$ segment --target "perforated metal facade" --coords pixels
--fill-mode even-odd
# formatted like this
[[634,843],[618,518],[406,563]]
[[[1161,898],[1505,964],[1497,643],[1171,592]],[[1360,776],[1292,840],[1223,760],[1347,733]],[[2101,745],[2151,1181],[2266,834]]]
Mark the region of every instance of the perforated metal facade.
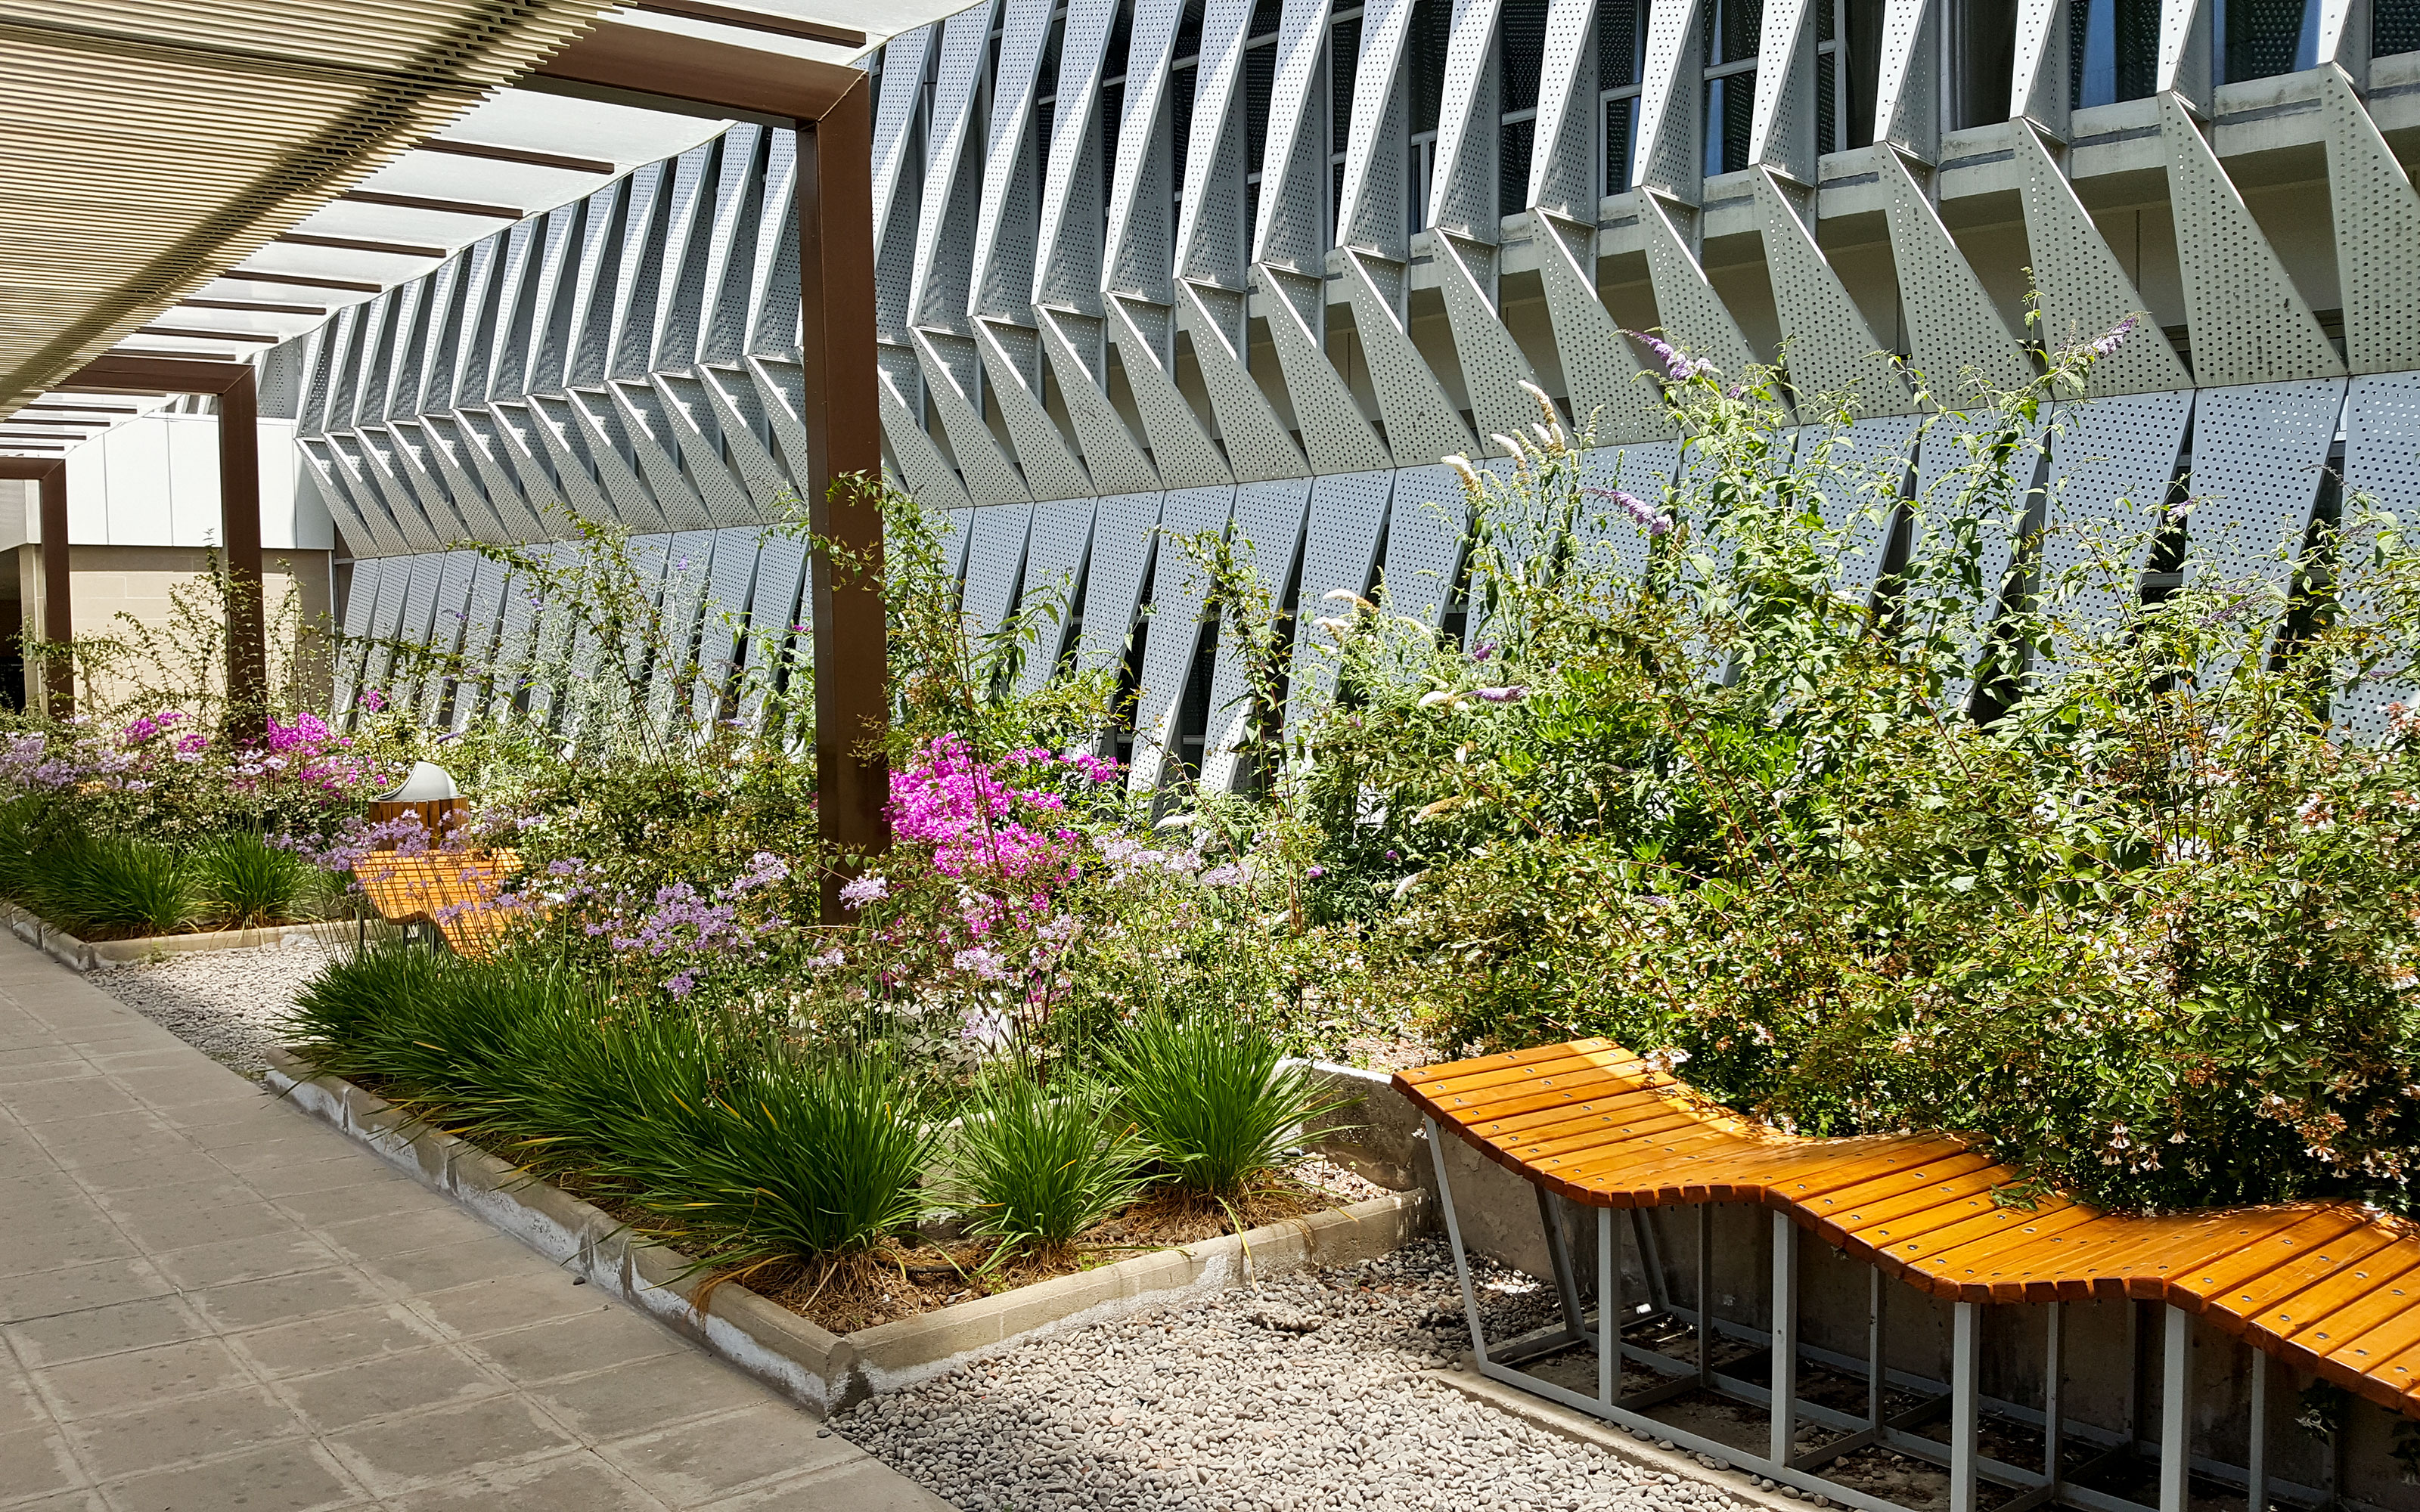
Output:
[[[2111,99],[2073,6],[1931,0],[1772,0],[1707,52],[1714,0],[985,0],[877,54],[875,210],[885,455],[897,481],[962,519],[963,609],[981,631],[1047,588],[1067,602],[1025,674],[1134,665],[1137,782],[1156,782],[1171,739],[1198,740],[1214,767],[1242,672],[1226,651],[1211,656],[1202,729],[1197,578],[1159,534],[1233,527],[1293,625],[1296,690],[1317,688],[1326,594],[1385,582],[1396,609],[1441,625],[1454,609],[1468,517],[1443,455],[1535,417],[1525,380],[1596,428],[1592,479],[1649,496],[1680,455],[1625,327],[1652,327],[1721,365],[1780,361],[1799,393],[1853,393],[1840,457],[1905,455],[1927,395],[2024,381],[2052,349],[2148,316],[2050,435],[2048,478],[2064,491],[2035,575],[2076,581],[2079,625],[2137,592],[2146,549],[2067,528],[2100,514],[2155,524],[2180,466],[2194,547],[2247,570],[2284,570],[2330,468],[2397,508],[2420,488],[2420,208],[2405,159],[2420,151],[2420,54],[2368,55],[2420,0],[2377,0],[2370,22],[2320,0],[2317,66],[2263,79],[2226,79],[2199,0],[2164,0],[2159,56],[2139,99]],[[388,625],[432,613],[441,573],[406,564],[463,538],[539,541],[568,511],[661,535],[711,531],[712,658],[763,678],[761,640],[737,632],[798,615],[798,545],[759,532],[803,465],[794,297],[779,256],[790,207],[788,135],[751,125],[490,239],[313,336],[301,451],[362,565],[348,621]],[[548,629],[503,588],[469,592],[461,637],[535,655]],[[1871,591],[1888,532],[1842,487],[1824,503],[1843,535],[1841,591]],[[1597,494],[1583,523],[1590,546],[1635,568],[1647,544],[1629,515]],[[1936,430],[1907,485],[1921,489],[1955,443]]]

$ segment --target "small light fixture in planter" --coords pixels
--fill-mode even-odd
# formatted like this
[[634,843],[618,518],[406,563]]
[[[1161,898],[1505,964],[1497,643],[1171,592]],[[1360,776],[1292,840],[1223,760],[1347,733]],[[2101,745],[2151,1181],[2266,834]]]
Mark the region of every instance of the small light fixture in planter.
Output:
[[[449,772],[432,763],[421,760],[414,766],[401,785],[371,801],[368,817],[374,825],[407,816],[417,817],[428,834],[432,844],[442,840],[450,828],[460,823],[468,808]],[[380,841],[380,849],[394,849],[397,842],[392,839]]]

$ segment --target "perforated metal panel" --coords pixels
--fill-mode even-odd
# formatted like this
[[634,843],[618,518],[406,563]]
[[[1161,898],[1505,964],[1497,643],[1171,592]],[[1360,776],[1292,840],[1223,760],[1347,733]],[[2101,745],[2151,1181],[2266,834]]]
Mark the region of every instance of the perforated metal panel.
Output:
[[[412,557],[394,635],[399,645],[426,646],[429,644],[441,575],[445,558],[442,552]],[[417,707],[426,682],[419,669],[405,664],[391,674],[389,694],[390,703],[398,708]]]
[[438,416],[425,416],[418,420],[391,422],[390,429],[405,440],[419,467],[431,474],[434,486],[442,492],[466,527],[468,539],[489,543],[504,543],[518,539],[516,532],[499,517],[482,486],[467,471],[458,452],[456,439],[442,428],[443,421]]
[[1403,325],[1400,310],[1402,270],[1347,248],[1337,255],[1354,314],[1356,331],[1369,367],[1390,449],[1398,465],[1424,464],[1450,454],[1467,455],[1477,450],[1477,440],[1445,393]]
[[1873,134],[1876,144],[1890,144],[1925,162],[1938,162],[1940,131],[1937,63],[1939,53],[1939,0],[1885,0]]
[[[432,651],[448,656],[460,655],[464,644],[473,579],[480,558],[472,551],[446,552],[440,563],[427,641]],[[455,679],[450,673],[433,670],[421,690],[420,718],[423,725],[434,725]]]
[[962,581],[966,571],[969,548],[975,509],[950,509],[942,513],[937,530],[947,571],[952,578]]
[[1169,375],[1161,347],[1138,319],[1138,310],[1165,327],[1167,310],[1144,305],[1113,293],[1105,293],[1103,302],[1108,326],[1162,479],[1175,487],[1209,486],[1233,479],[1226,463]]
[[[2195,400],[2187,572],[2192,580],[2217,585],[2257,580],[2278,586],[2288,580],[2317,499],[2348,388],[2342,378],[2201,390]],[[2213,685],[2232,674],[2233,661],[2217,657],[2201,671]]]
[[513,465],[513,445],[504,437],[496,418],[487,410],[465,408],[453,416],[467,455],[486,486],[489,495],[523,542],[549,539],[556,528],[543,517],[543,512],[558,507],[551,486],[537,489],[528,489],[523,470]]
[[1022,573],[1032,516],[1032,504],[978,507],[972,514],[962,602],[969,640],[979,648],[984,638],[997,632],[1005,622]]
[[910,332],[925,381],[927,398],[942,421],[969,496],[976,504],[1031,501],[1027,486],[984,419],[979,383],[980,360],[970,338],[919,328]]
[[1632,513],[1609,493],[1595,491],[1619,489],[1661,511],[1679,461],[1681,447],[1675,440],[1601,448],[1581,455],[1579,483],[1585,491],[1575,519],[1575,546],[1586,564],[1599,572],[1613,567],[1633,579],[1642,577],[1648,564],[1652,537]]
[[1533,249],[1575,420],[1585,429],[1593,424],[1595,440],[1606,444],[1660,438],[1671,432],[1669,414],[1643,376],[1636,352],[1599,296],[1593,273],[1597,260],[1593,227],[1547,212],[1533,212]]
[[1092,487],[1105,491],[1147,491],[1157,487],[1159,475],[1107,394],[1105,332],[1098,317],[1036,308],[1037,335],[1075,431]]
[[2029,119],[2063,141],[2070,133],[2071,59],[2071,8],[2067,0],[2019,0],[2016,8],[2016,45],[2012,75],[2011,119]]
[[[779,436],[780,421],[790,417],[785,401],[768,396],[764,374],[773,363],[743,370],[701,366],[693,375],[658,374],[658,387],[676,401],[675,409],[686,415],[698,413],[684,384],[691,379],[715,424],[721,464],[739,478],[747,495],[737,514],[743,523],[771,523],[785,519],[792,505],[805,498],[807,488],[794,481],[793,473],[810,474],[809,467],[789,468],[768,449],[768,438]],[[709,492],[702,484],[712,476],[703,446],[707,432],[701,426],[693,441],[684,433],[684,460],[713,510],[731,507],[726,497]],[[807,448],[798,443],[794,450],[802,459]]]
[[[1330,6],[1324,0],[1286,0],[1280,11],[1271,85],[1253,241],[1247,255],[1253,263],[1272,262],[1302,274],[1323,268],[1328,242],[1326,202],[1329,184],[1328,151],[1322,122],[1328,101],[1322,65],[1329,35]],[[1314,471],[1327,471],[1313,455]]]
[[[693,486],[673,452],[680,445],[680,432],[667,406],[653,387],[617,382],[607,387],[605,400],[617,409],[638,466],[652,488],[662,523],[678,530],[706,529],[716,523],[702,496],[704,488]],[[737,491],[725,472],[719,480],[713,474],[721,471],[718,460],[714,471],[706,474],[705,486],[719,486],[736,498]]]
[[2349,367],[2355,373],[2394,372],[2420,368],[2420,266],[2413,254],[2420,246],[2420,196],[2362,102],[2343,75],[2325,69],[2318,75],[2328,134],[2329,190],[2335,221],[2337,269]]
[[2160,105],[2163,132],[2168,147],[2171,202],[2196,383],[2212,388],[2340,376],[2346,371],[2306,301],[2287,273],[2270,242],[2187,113],[2174,98],[2163,96]]
[[467,730],[494,696],[497,685],[494,674],[498,664],[507,571],[502,563],[483,557],[476,561],[465,612],[461,651],[470,671],[457,687],[451,727],[458,732]]
[[1095,308],[1100,282],[1103,207],[1099,189],[1101,155],[1114,150],[1117,123],[1101,121],[1099,89],[1108,36],[1119,8],[1117,0],[1071,0],[1063,31],[1051,125],[1051,140],[1043,177],[1032,302],[1070,303],[1088,313]]
[[2161,0],[2158,53],[2155,71],[2156,88],[2164,94],[2174,92],[2207,112],[2212,88],[2210,14],[2214,8],[2205,0]]
[[1432,261],[1452,332],[1466,393],[1482,432],[1521,434],[1542,419],[1534,402],[1519,385],[1536,382],[1536,373],[1502,319],[1494,299],[1495,279],[1477,270],[1481,258],[1492,263],[1495,248],[1464,241],[1450,232],[1437,231],[1431,235]]
[[1831,0],[1768,0],[1763,9],[1748,148],[1751,162],[1812,188],[1816,179],[1816,50],[1815,8]]
[[745,727],[752,731],[762,728],[766,702],[781,672],[781,659],[789,625],[806,626],[810,608],[801,601],[806,573],[805,542],[797,536],[774,532],[765,536],[760,547],[748,613],[748,636],[743,650],[743,681],[739,714]]
[[1792,382],[1802,397],[1851,393],[1854,411],[1863,414],[1890,414],[1910,409],[1909,392],[1881,355],[1883,348],[1816,241],[1792,195],[1761,168],[1753,184],[1763,224],[1762,238],[1776,309],[1786,342],[1784,359]]
[[965,507],[969,501],[959,479],[929,434],[925,432],[900,393],[887,365],[877,369],[876,397],[887,449],[908,489],[931,507]]
[[[1312,481],[1308,478],[1244,485],[1236,490],[1233,532],[1235,560],[1269,591],[1273,609],[1283,609],[1281,596],[1300,556]],[[1250,671],[1245,657],[1238,655],[1232,635],[1223,628],[1214,664],[1202,780],[1206,791],[1234,792],[1241,765],[1235,740],[1250,712]]]
[[367,481],[378,499],[383,502],[396,533],[407,548],[417,553],[440,550],[443,543],[431,526],[406,481],[396,474],[398,466],[392,454],[392,442],[382,430],[365,428],[348,433],[330,432],[329,440],[353,462],[357,475]]
[[1825,465],[1811,469],[1810,485],[1822,493],[1821,514],[1828,529],[1842,532],[1835,588],[1840,595],[1861,605],[1870,600],[1883,563],[1895,511],[1882,501],[1902,495],[1912,461],[1917,419],[1913,414],[1863,418],[1823,445],[1811,425],[1802,430],[1797,451],[1802,468],[1820,455]]
[[1702,110],[1700,23],[1703,0],[1668,0],[1651,8],[1641,89],[1635,161],[1627,181],[1648,187],[1694,206],[1700,200],[1703,181],[1699,121]]
[[1593,34],[1596,0],[1549,0],[1542,54],[1534,145],[1524,205],[1591,220],[1605,178],[1597,162],[1598,77]]
[[2032,366],[1973,270],[1904,163],[1894,152],[1877,147],[1870,155],[1887,193],[1887,219],[1913,362],[1943,408],[1955,408],[1969,374],[2002,391],[2022,387],[2032,377]]
[[1491,243],[1497,239],[1501,99],[1500,70],[1493,66],[1500,0],[1458,0],[1452,7],[1447,47],[1430,202],[1423,223]]
[[366,559],[354,563],[341,630],[348,643],[339,646],[334,668],[334,711],[342,717],[351,710],[362,685],[363,665],[367,649],[355,643],[371,634],[375,609],[389,563],[383,559]]
[[1014,445],[1025,486],[1039,499],[1065,498],[1090,494],[1093,486],[1084,469],[1068,448],[1056,422],[1047,412],[1039,390],[1040,336],[1032,328],[979,318],[973,320],[974,344],[991,385],[991,392]]
[[1211,288],[1190,281],[1180,281],[1177,289],[1182,327],[1190,334],[1193,353],[1218,423],[1230,470],[1238,483],[1308,476],[1304,456],[1246,366],[1237,345],[1244,323],[1245,299],[1240,292]]
[[[553,724],[560,695],[566,682],[566,658],[573,646],[573,625],[570,609],[558,598],[541,598],[535,604],[535,621],[523,674],[529,688],[529,714],[541,726]],[[566,565],[570,548],[566,547],[541,548],[541,558],[553,566]],[[537,595],[537,584],[525,584],[532,596]]]
[[[2347,502],[2340,553],[2347,562],[2359,562],[2374,546],[2368,528],[2360,524],[2353,501],[2360,497],[2403,522],[2420,517],[2420,371],[2352,378],[2347,401],[2343,480]],[[2333,713],[2336,728],[2364,742],[2381,742],[2391,730],[2390,703],[2420,708],[2420,679],[2408,660],[2397,658],[2378,669],[2370,678],[2338,694]],[[2357,578],[2346,589],[2347,608],[2362,618],[2375,617],[2379,608]]]
[[1163,501],[1159,493],[1106,497],[1098,501],[1082,607],[1082,623],[1078,662],[1079,671],[1090,671],[1117,666],[1125,654],[1140,606],[1142,584],[1153,562]]
[[1353,608],[1328,599],[1331,591],[1362,595],[1373,582],[1396,478],[1391,471],[1322,476],[1312,481],[1295,628],[1295,632],[1285,718],[1290,730],[1325,701],[1333,685],[1337,663],[1323,648],[1332,649],[1336,640],[1315,623],[1322,619],[1350,618]]
[[[2036,333],[2055,351],[2095,340],[2148,307],[2070,183],[2034,131],[2020,125],[2010,132],[2014,151],[2025,173],[2024,205],[2028,251],[2040,301],[2040,323]],[[2089,373],[2088,393],[2098,395],[2183,389],[2192,382],[2167,337],[2153,322],[2133,330],[2112,355],[2095,362]]]
[[1034,506],[1020,598],[1022,607],[1031,609],[1045,604],[1057,604],[1056,621],[1046,617],[1034,625],[1038,640],[1029,648],[1017,688],[1027,694],[1043,687],[1057,669],[1082,615],[1082,585],[1094,520],[1095,503],[1091,498],[1045,502]]
[[1156,791],[1164,778],[1171,718],[1181,706],[1193,671],[1194,654],[1208,587],[1207,576],[1195,566],[1178,543],[1180,537],[1225,532],[1236,492],[1233,486],[1172,491],[1165,496],[1152,604],[1135,709],[1135,740],[1128,789],[1139,794]]
[[[533,394],[520,406],[510,408],[526,421],[513,432],[525,447],[533,443],[543,455],[563,499],[580,515],[597,523],[616,523],[620,517],[597,483],[589,458],[576,446],[580,439],[570,418],[568,401],[558,396]],[[502,406],[495,412],[503,419],[508,411]]]
[[[2021,494],[2036,486],[2042,456],[2038,449],[2011,458],[2009,467],[2010,496],[1965,501],[1963,497],[1973,482],[1961,471],[1973,465],[1974,455],[1961,436],[1975,434],[1962,429],[1954,414],[1938,423],[1919,438],[1913,487],[1916,510],[1939,521],[1970,510],[1981,516],[1976,568],[1984,591],[1965,625],[1947,627],[1965,637],[1970,670],[1979,663],[1992,625],[2002,613],[2002,596],[2014,559],[2017,539],[2009,517]],[[1941,703],[1949,712],[1965,712],[1974,688],[1971,677],[1945,676]],[[2034,439],[2037,449],[2043,440],[2039,430]]]
[[[2103,640],[2138,594],[2136,576],[2146,567],[2193,407],[2193,394],[2189,391],[2119,395],[2062,408],[2055,419],[2046,522],[2040,555],[2038,596],[2061,631],[2036,671],[2042,677],[2056,676],[2074,664],[2073,642]],[[2113,577],[2101,563],[2115,562],[2120,570]]]
[[1447,466],[1405,468],[1397,472],[1390,506],[1382,580],[1389,612],[1413,617],[1431,626],[1438,625],[1461,565],[1469,527],[1469,502],[1456,473]]
[[986,0],[944,20],[925,134],[927,155],[909,310],[909,326],[962,332],[966,318],[983,163],[981,143],[970,138],[996,0]]
[[375,691],[394,702],[389,675],[394,664],[394,649],[404,616],[405,602],[419,557],[390,558],[378,582],[378,596],[373,607],[370,633],[376,642],[368,649],[362,679],[364,690]]
[[1632,193],[1660,318],[1668,338],[1699,359],[1710,361],[1725,373],[1741,373],[1755,362],[1754,353],[1731,314],[1711,285],[1697,256],[1656,195],[1644,190]]
[[1339,244],[1369,248],[1399,259],[1404,256],[1405,176],[1403,134],[1405,106],[1398,82],[1414,0],[1371,0],[1363,6],[1360,55],[1357,62],[1343,177],[1338,209]]
[[1324,347],[1312,318],[1324,315],[1325,282],[1262,265],[1253,270],[1266,313],[1267,328],[1300,429],[1302,445],[1313,473],[1373,471],[1389,467],[1392,455],[1368,421]]

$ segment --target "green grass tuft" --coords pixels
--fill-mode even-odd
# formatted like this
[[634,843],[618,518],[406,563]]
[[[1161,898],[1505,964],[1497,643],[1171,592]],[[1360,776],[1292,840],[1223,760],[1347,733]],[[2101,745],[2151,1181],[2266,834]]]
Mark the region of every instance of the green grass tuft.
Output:
[[952,1149],[956,1199],[970,1211],[969,1231],[1001,1241],[994,1258],[1016,1249],[1061,1252],[1081,1232],[1124,1209],[1149,1184],[1149,1153],[1124,1124],[1116,1124],[1107,1089],[1066,1086],[1048,1089],[1011,1071],[981,1083],[966,1108]]
[[1346,1100],[1328,1096],[1306,1066],[1286,1066],[1280,1048],[1264,1028],[1212,1012],[1198,1011],[1181,1017],[1153,1012],[1139,1018],[1104,1054],[1103,1073],[1119,1088],[1117,1110],[1132,1121],[1143,1145],[1169,1168],[1178,1186],[1229,1202],[1276,1165],[1305,1122],[1341,1107]]

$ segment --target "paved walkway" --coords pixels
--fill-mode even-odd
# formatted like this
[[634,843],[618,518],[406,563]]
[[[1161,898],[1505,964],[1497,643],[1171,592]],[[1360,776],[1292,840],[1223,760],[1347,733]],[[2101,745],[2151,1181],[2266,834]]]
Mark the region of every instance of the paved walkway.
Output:
[[0,932],[0,1508],[94,1512],[299,1512],[302,1509],[511,1508],[515,1512],[754,1508],[768,1512],[946,1512],[945,1504],[819,1426],[815,1419],[656,1323],[572,1281],[548,1261],[240,1078],[87,983]]

